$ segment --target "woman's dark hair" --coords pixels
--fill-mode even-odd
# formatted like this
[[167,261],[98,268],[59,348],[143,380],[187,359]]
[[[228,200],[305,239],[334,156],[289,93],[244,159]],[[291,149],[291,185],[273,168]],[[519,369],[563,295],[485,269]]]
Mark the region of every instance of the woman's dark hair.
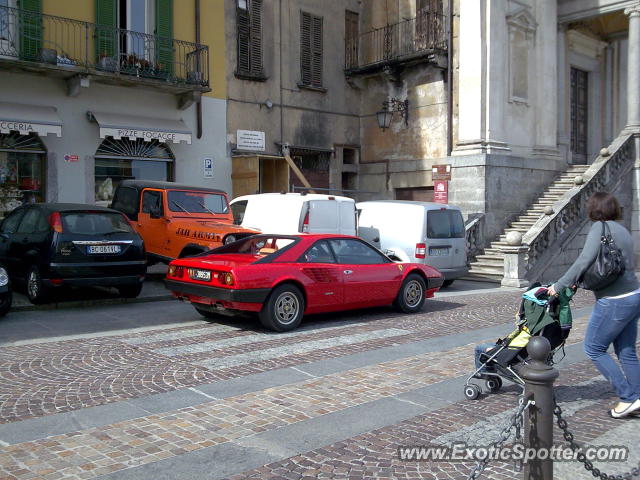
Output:
[[618,201],[614,196],[606,192],[596,192],[591,195],[587,202],[587,210],[590,220],[594,221],[601,221],[618,220],[621,216],[621,209]]

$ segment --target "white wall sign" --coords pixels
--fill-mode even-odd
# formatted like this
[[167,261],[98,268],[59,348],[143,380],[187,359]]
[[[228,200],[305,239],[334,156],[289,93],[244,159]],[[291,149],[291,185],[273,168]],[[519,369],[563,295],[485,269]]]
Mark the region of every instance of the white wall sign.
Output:
[[265,151],[265,132],[259,131],[237,130],[236,143],[236,147],[238,150],[261,151]]
[[204,158],[203,161],[204,177],[207,178],[212,178],[213,176],[213,159],[211,158]]

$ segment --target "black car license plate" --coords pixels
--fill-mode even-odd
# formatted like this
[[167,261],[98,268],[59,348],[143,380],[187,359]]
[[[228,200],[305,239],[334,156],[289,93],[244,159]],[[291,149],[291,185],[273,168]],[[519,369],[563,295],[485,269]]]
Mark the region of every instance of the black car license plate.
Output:
[[188,271],[189,277],[194,280],[205,281],[210,281],[211,279],[211,271],[207,270],[197,269],[193,268],[189,268]]
[[117,254],[121,253],[121,245],[89,245],[87,248],[87,252],[90,254]]

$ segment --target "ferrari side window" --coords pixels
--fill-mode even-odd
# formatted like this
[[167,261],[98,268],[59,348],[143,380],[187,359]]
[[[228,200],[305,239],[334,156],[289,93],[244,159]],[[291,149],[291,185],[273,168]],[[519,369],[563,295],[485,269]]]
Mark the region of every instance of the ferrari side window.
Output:
[[299,260],[300,263],[336,263],[334,256],[329,247],[326,241],[317,241],[312,247],[307,250]]
[[363,242],[351,239],[331,239],[330,242],[339,264],[380,264],[387,263],[390,261],[376,250]]

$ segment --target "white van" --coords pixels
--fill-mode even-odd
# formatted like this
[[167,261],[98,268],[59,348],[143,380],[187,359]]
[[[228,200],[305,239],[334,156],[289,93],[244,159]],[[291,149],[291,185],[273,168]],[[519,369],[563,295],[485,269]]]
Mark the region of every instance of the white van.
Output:
[[328,233],[356,235],[356,217],[355,200],[346,197],[318,194],[292,193],[265,193],[237,197],[230,202],[235,224],[260,230],[264,233],[273,234],[320,233]]
[[468,271],[464,222],[460,209],[454,206],[434,203],[411,201],[390,201],[363,201],[356,205],[359,215],[358,235],[384,252],[392,258],[405,262],[425,263],[438,269],[445,277],[444,285],[448,286],[457,278],[464,276]]

